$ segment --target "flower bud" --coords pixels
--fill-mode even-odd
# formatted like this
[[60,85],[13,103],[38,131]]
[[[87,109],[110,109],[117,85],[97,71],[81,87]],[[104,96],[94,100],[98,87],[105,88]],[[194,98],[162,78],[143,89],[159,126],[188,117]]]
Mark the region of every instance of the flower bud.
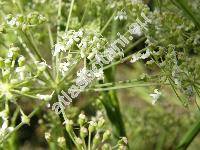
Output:
[[125,137],[121,137],[123,138],[118,141],[118,145],[127,145],[128,143],[128,139]]
[[49,140],[50,142],[51,136],[50,132],[45,132],[45,138],[48,142]]
[[102,150],[110,150],[111,148],[112,147],[108,144],[104,144],[102,147]]
[[22,110],[20,110],[22,115],[21,118],[22,123],[30,125],[30,118],[26,115],[24,114]]
[[65,138],[63,137],[59,137],[57,140],[57,141],[59,145],[59,146],[64,148],[65,146]]
[[5,67],[9,67],[7,68],[11,67],[11,60],[10,59],[6,59],[5,62]]
[[93,149],[97,146],[98,146],[98,145],[100,142],[100,137],[99,133],[98,133],[94,136],[93,143],[94,148]]
[[81,140],[78,136],[77,138],[76,136],[75,141],[78,145],[78,146],[82,146],[83,144],[82,138]]
[[11,58],[16,59],[18,57],[20,49],[18,48],[20,47],[11,47],[9,50],[8,57]]
[[30,92],[30,88],[26,87],[22,87],[21,91],[24,93],[28,92],[29,90]]
[[46,21],[48,20],[42,15],[39,15],[38,18],[40,24],[45,22]]
[[25,57],[24,56],[20,56],[18,60],[19,67],[24,66],[25,62]]
[[89,132],[91,133],[92,132],[96,129],[97,123],[93,121],[90,121],[89,124]]
[[119,145],[118,148],[118,150],[126,150],[126,146],[123,145]]
[[78,122],[80,125],[81,126],[85,123],[87,119],[86,120],[86,116],[82,113],[79,115]]
[[65,123],[67,124],[65,126],[67,131],[70,132],[73,130],[73,121],[71,120],[67,120]]
[[12,14],[8,14],[6,17],[6,20],[11,20],[13,16]]
[[10,74],[10,70],[8,68],[7,70],[3,72],[3,76],[5,79],[9,79],[8,78]]
[[25,24],[22,24],[21,30],[24,31],[26,31],[28,28],[29,27]]
[[23,14],[22,16],[21,14],[17,16],[17,21],[21,23],[23,23],[24,19]]
[[87,135],[88,133],[88,131],[85,127],[81,127],[80,131],[80,135],[83,140]]
[[103,133],[103,137],[102,142],[103,142],[109,139],[111,135],[111,134],[110,130],[106,130],[104,134]]
[[100,129],[104,126],[105,122],[104,118],[102,117],[101,117],[98,122],[98,126],[97,124],[98,129]]
[[17,84],[18,82],[18,80],[16,79],[11,79],[10,82],[12,84]]
[[47,68],[47,64],[44,62],[39,62],[41,63],[37,63],[37,69],[41,72],[42,72]]

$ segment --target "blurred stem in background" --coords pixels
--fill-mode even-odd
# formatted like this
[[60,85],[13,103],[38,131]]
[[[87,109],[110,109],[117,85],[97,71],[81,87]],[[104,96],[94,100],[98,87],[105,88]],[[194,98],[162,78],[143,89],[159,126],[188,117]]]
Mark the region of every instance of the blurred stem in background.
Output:
[[[122,136],[126,136],[125,127],[120,110],[119,101],[117,96],[116,91],[112,90],[108,91],[103,92],[103,97],[102,102],[105,108],[109,119],[114,126],[115,128],[115,133],[117,137]],[[106,70],[105,73],[106,81],[109,82],[115,82],[115,66],[112,66],[112,67]],[[112,37],[111,39],[113,40],[117,34],[116,27],[117,29],[117,23],[118,22],[114,21],[112,23]]]

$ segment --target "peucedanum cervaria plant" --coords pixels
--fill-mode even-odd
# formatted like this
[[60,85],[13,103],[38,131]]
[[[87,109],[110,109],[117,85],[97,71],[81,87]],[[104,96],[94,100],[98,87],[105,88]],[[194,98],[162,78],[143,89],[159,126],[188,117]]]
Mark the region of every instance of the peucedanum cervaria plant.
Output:
[[[38,0],[29,1],[21,0],[0,1],[0,2],[1,21],[0,30],[0,105],[1,128],[0,131],[0,143],[2,147],[7,144],[13,145],[9,140],[24,125],[30,125],[32,116],[33,118],[37,113],[56,115],[52,110],[52,105],[59,101],[59,96],[61,91],[65,91],[72,95],[72,98],[91,102],[91,99],[97,103],[97,98],[103,106],[101,109],[106,111],[109,120],[113,127],[113,131],[103,128],[105,120],[101,117],[87,121],[85,115],[80,114],[78,120],[75,124],[66,114],[75,105],[80,112],[82,108],[77,106],[77,102],[73,100],[70,101],[70,105],[65,108],[58,117],[65,124],[60,123],[57,128],[64,128],[67,135],[64,134],[55,140],[50,132],[46,132],[45,136],[51,148],[52,142],[59,143],[60,148],[65,149],[69,148],[67,144],[67,140],[72,141],[74,146],[78,149],[113,149],[111,148],[123,149],[127,146],[127,142],[125,128],[116,92],[114,90],[126,88],[139,87],[154,87],[154,90],[149,92],[152,99],[149,103],[156,104],[162,97],[162,90],[166,86],[170,86],[179,100],[187,108],[192,100],[200,110],[196,95],[200,96],[200,65],[198,61],[200,48],[199,25],[194,16],[190,18],[185,17],[183,12],[178,9],[171,1],[166,0],[161,3],[153,3],[144,1],[136,0],[121,0],[123,1],[111,0]],[[135,65],[135,63],[145,64],[146,71],[137,78],[119,81],[115,79],[116,67],[123,62],[128,62],[128,65]],[[91,70],[92,80],[77,92],[73,85],[81,85],[82,86],[85,74]],[[24,101],[28,103],[31,101],[33,111],[28,114],[24,111],[23,104]],[[84,98],[78,97],[80,93],[91,96],[91,92],[98,95]],[[195,1],[194,15],[197,12],[199,3]],[[113,145],[113,139],[119,138],[118,143]],[[52,119],[49,124],[57,124]],[[74,131],[78,123],[78,132]],[[20,115],[20,123],[17,122]]]

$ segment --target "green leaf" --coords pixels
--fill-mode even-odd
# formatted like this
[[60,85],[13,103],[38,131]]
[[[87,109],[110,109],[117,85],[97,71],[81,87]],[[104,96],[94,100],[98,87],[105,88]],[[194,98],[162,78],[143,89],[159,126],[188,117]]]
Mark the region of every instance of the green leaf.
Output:
[[191,144],[194,139],[198,134],[200,131],[200,120],[197,120],[199,121],[190,128],[192,129],[189,129],[182,139],[177,147],[177,150],[183,150],[187,149],[187,147]]

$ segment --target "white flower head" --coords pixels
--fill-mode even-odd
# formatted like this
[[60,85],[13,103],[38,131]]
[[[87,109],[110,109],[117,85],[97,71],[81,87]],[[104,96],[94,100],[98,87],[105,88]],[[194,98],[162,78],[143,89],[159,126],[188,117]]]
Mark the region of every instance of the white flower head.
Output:
[[143,34],[141,26],[137,23],[135,23],[130,26],[130,31],[132,35],[141,36]]
[[140,59],[141,55],[140,53],[136,53],[138,54],[134,54],[132,57],[131,61],[129,62],[134,63]]
[[142,54],[140,58],[143,59],[144,59],[148,58],[151,54],[150,50],[148,49],[147,48],[146,53]]
[[104,78],[104,74],[103,69],[97,69],[99,70],[95,70],[95,72],[93,72],[95,77],[99,80],[103,80]]
[[155,104],[160,97],[162,93],[157,90],[159,89],[155,89],[154,91],[155,92],[149,95],[153,98],[152,101],[152,105],[156,105]]
[[65,46],[63,44],[59,43],[57,43],[56,45],[55,43],[54,53],[53,51],[53,56],[59,55],[57,54],[60,53],[62,51],[66,51]]
[[19,22],[17,22],[17,18],[13,17],[11,20],[7,20],[7,24],[11,26],[12,27],[16,25],[19,25]]
[[63,62],[65,63],[60,63],[59,68],[60,71],[63,75],[69,70],[70,64],[69,62]]
[[116,17],[115,15],[115,20],[121,20],[119,21],[123,20],[127,20],[127,15],[125,11],[118,11]]
[[83,68],[79,71],[77,72],[77,76],[80,77],[82,77],[87,76],[88,72],[88,71],[85,67]]

